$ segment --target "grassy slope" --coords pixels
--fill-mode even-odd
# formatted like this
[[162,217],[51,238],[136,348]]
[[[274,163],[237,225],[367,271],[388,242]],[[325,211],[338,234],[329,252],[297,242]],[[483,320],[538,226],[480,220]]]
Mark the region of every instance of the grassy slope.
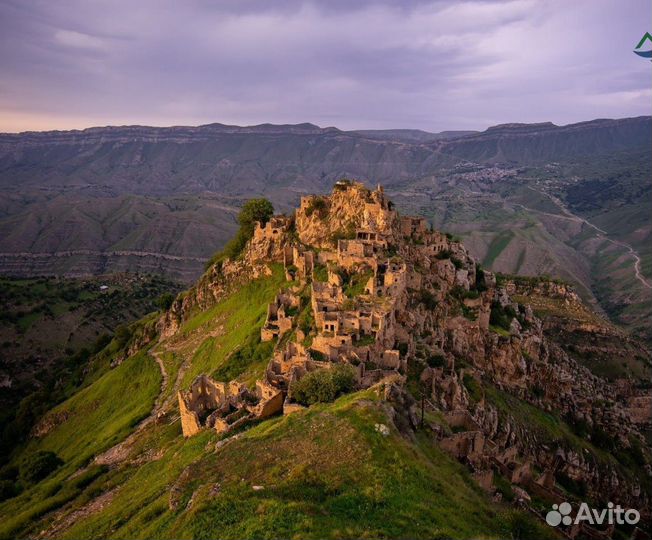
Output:
[[[124,274],[116,274],[90,278],[50,278],[22,279],[0,278],[0,355],[6,359],[1,370],[12,378],[11,387],[0,389],[0,401],[3,405],[17,403],[26,395],[40,387],[47,386],[54,374],[59,381],[66,375],[63,370],[71,371],[85,362],[87,354],[79,351],[92,348],[100,337],[108,337],[120,324],[128,324],[159,308],[156,301],[162,293],[177,294],[180,285],[157,276]],[[7,418],[7,414],[0,414],[0,425]],[[105,291],[99,290],[102,284],[109,288]]]
[[[185,441],[181,436],[179,423],[150,424],[142,431],[127,460],[110,470],[91,467],[78,477],[70,475],[101,451],[121,440],[151,408],[160,381],[157,367],[144,351],[107,373],[52,412],[67,412],[70,416],[40,441],[33,442],[29,450],[53,449],[67,461],[62,468],[42,482],[0,505],[0,538],[26,537],[47,530],[52,538],[159,538],[398,537],[433,538],[447,535],[456,538],[485,537],[544,537],[553,533],[536,524],[531,517],[495,503],[472,481],[466,469],[438,449],[425,431],[412,441],[394,431],[386,438],[373,429],[376,422],[392,425],[372,390],[343,397],[334,404],[317,406],[291,416],[272,419],[257,425],[215,452],[216,435],[207,431]],[[197,314],[185,326],[174,351],[160,351],[170,376],[185,355],[204,338],[220,342],[212,357],[192,355],[198,362],[187,370],[192,373],[229,364],[229,349],[260,324],[265,306],[283,281],[276,270],[273,276],[246,285],[207,312]],[[174,510],[169,508],[171,494],[179,501]],[[204,333],[218,330],[215,338],[205,338]]]
[[[78,521],[64,534],[63,538],[331,538],[354,537],[469,538],[474,537],[505,538],[516,532],[524,537],[548,538],[553,533],[534,523],[530,517],[493,503],[473,482],[465,468],[438,450],[424,433],[413,443],[393,431],[386,438],[373,429],[376,422],[388,423],[384,410],[371,391],[343,397],[334,404],[317,406],[289,417],[276,418],[260,424],[214,453],[212,442],[217,438],[208,432],[185,441],[179,437],[177,426],[156,426],[149,431],[150,442],[164,447],[164,457],[140,467],[123,470],[119,490],[109,505],[100,512]],[[169,510],[169,488],[173,483],[179,500],[178,510]],[[106,489],[118,483],[106,479]]]
[[24,491],[17,497],[0,504],[0,523],[0,537],[12,537],[40,515],[78,496],[81,492],[74,480],[69,478],[72,473],[89,462],[91,458],[124,438],[150,411],[160,388],[161,375],[158,368],[144,351],[127,360],[118,367],[107,372],[93,383],[51,411],[51,418],[63,419],[41,439],[33,439],[21,456],[40,450],[53,450],[64,460],[64,464],[58,471],[42,482]]
[[285,282],[284,271],[280,265],[274,265],[272,275],[266,278],[254,280],[233,292],[223,301],[206,311],[197,314],[184,324],[176,341],[176,345],[183,347],[183,341],[197,334],[205,334],[209,336],[202,340],[199,346],[186,352],[192,352],[192,360],[189,368],[185,373],[182,382],[183,387],[189,386],[194,378],[202,373],[211,373],[224,366],[231,353],[244,343],[254,334],[259,335],[260,329],[264,323],[268,306]]

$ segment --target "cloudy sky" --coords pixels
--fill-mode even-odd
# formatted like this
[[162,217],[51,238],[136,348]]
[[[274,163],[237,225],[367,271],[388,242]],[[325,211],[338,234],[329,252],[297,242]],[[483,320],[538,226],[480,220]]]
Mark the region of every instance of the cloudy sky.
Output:
[[551,121],[561,124],[596,118],[646,115],[652,112],[652,64],[631,52],[652,22],[650,0],[512,0],[501,1],[281,0],[186,1],[150,0],[0,0],[0,131],[64,129],[113,124],[188,125],[216,122],[239,124],[310,122],[347,129],[361,128],[482,129],[497,123]]

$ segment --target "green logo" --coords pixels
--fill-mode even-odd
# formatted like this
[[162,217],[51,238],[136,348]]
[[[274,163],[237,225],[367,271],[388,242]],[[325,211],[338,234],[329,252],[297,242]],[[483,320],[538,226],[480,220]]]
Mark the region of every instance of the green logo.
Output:
[[637,49],[641,49],[646,42],[646,41],[650,41],[650,46],[652,47],[652,35],[647,31],[641,39],[633,52],[638,55],[644,58],[652,59],[652,48],[644,51],[639,50]]

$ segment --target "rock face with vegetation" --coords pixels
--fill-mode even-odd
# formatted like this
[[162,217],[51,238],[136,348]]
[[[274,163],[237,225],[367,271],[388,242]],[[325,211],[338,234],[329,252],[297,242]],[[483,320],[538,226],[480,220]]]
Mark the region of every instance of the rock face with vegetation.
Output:
[[[455,238],[431,229],[424,219],[401,215],[380,187],[373,191],[356,182],[340,180],[329,196],[305,196],[294,214],[273,216],[262,200],[243,208],[237,240],[215,257],[195,286],[178,296],[160,317],[143,320],[124,343],[99,363],[80,392],[45,415],[33,437],[3,470],[3,536],[179,538],[350,537],[554,538],[558,534],[542,520],[551,505],[566,500],[587,500],[602,508],[608,501],[638,509],[649,527],[652,455],[645,434],[650,428],[649,355],[628,337],[620,353],[627,366],[611,362],[605,350],[597,368],[586,356],[605,348],[599,340],[611,335],[610,350],[617,350],[618,331],[587,309],[566,284],[500,275],[484,270]],[[565,337],[581,331],[587,346],[568,343]],[[601,534],[594,529],[574,530],[569,534]],[[19,464],[47,461],[48,467]]]

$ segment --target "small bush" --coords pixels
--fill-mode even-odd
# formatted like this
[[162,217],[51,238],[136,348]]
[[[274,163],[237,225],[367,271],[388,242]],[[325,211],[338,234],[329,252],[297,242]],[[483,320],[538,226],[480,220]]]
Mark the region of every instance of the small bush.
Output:
[[433,310],[438,306],[438,301],[434,294],[430,291],[426,289],[421,289],[419,293],[419,302],[423,304],[429,310]]
[[587,487],[584,481],[578,481],[571,478],[562,472],[563,473],[558,473],[556,479],[563,488],[568,492],[572,494],[576,495],[580,497],[584,497],[587,493]]
[[355,346],[361,347],[366,346],[373,345],[375,342],[375,336],[371,335],[363,335],[355,342]]
[[132,336],[133,332],[132,328],[127,325],[120,325],[115,329],[114,336],[118,350],[128,343]]
[[490,316],[490,325],[509,330],[511,325],[512,319],[516,316],[514,309],[509,306],[503,308],[499,303],[495,302],[492,304]]
[[316,212],[318,217],[321,219],[325,218],[327,206],[326,202],[322,197],[318,197],[313,199],[312,199],[305,211],[305,216],[309,217]]
[[344,365],[339,365],[329,369],[319,369],[307,374],[299,380],[292,383],[290,390],[292,397],[298,403],[305,406],[309,406],[321,402],[330,402],[336,399],[340,395],[352,391],[355,385],[355,375],[353,370],[350,366]]
[[352,223],[345,229],[339,229],[332,233],[331,238],[331,242],[333,245],[337,245],[338,240],[351,240],[356,238],[356,232],[355,227]]
[[494,484],[498,493],[500,493],[505,501],[510,502],[514,501],[515,495],[512,488],[511,483],[503,476],[497,473],[494,477]]
[[35,453],[28,455],[20,464],[19,472],[21,480],[27,483],[35,483],[47,477],[64,463],[54,452],[48,451],[39,451]]
[[481,294],[476,290],[467,290],[463,287],[459,285],[455,285],[450,291],[450,295],[460,300],[467,299],[477,299]]
[[463,383],[468,392],[471,399],[474,403],[478,402],[482,399],[483,395],[483,391],[480,385],[476,379],[471,375],[467,373],[463,378]]
[[328,282],[328,271],[326,266],[322,264],[315,264],[313,272],[313,279],[318,282]]
[[307,335],[315,328],[314,316],[312,311],[312,307],[309,303],[300,313],[297,319],[297,327]]
[[505,526],[506,532],[513,540],[529,540],[535,538],[542,538],[542,527],[531,517],[524,513],[514,511],[509,514],[506,520]]
[[365,287],[370,278],[373,277],[373,271],[367,270],[351,275],[347,281],[344,291],[345,295],[349,298],[354,298],[364,293],[365,291]]
[[444,356],[439,354],[435,354],[428,357],[426,361],[429,367],[434,368],[444,367],[446,364],[446,360]]
[[158,297],[156,302],[158,307],[163,311],[169,310],[172,305],[174,300],[174,296],[170,293],[164,293]]

